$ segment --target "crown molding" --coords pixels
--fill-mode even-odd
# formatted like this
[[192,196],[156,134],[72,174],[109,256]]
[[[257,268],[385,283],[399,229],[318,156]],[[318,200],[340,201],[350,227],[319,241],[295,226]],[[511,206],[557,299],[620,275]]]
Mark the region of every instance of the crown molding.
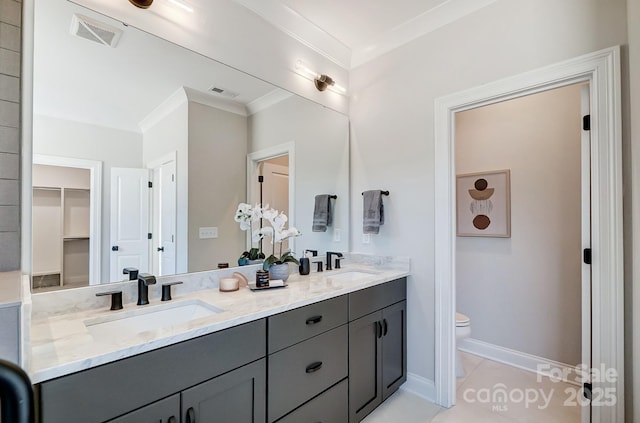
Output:
[[351,69],[355,68],[405,44],[468,15],[497,1],[498,0],[449,0],[440,5],[423,13],[408,21],[386,32],[364,44],[353,48],[351,63]]
[[139,126],[142,133],[144,133],[159,122],[161,120],[175,110],[180,106],[188,101],[187,95],[184,88],[181,87],[173,93],[139,122]]
[[252,115],[258,112],[266,109],[272,106],[293,96],[293,94],[287,91],[280,89],[275,89],[267,94],[247,104],[248,115]]
[[250,10],[285,33],[312,50],[345,69],[349,68],[351,60],[351,49],[333,36],[311,22],[294,10],[277,0],[233,0],[237,3]]
[[248,114],[246,107],[242,104],[234,101],[217,97],[213,94],[207,93],[187,87],[183,87],[187,97],[188,101],[197,103],[214,108],[223,110],[246,117]]

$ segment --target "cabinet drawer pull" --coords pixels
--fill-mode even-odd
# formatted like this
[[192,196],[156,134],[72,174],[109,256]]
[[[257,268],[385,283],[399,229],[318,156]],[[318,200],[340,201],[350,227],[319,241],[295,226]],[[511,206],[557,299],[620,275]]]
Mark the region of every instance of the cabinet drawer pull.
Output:
[[313,325],[318,323],[322,320],[323,316],[321,315],[317,315],[319,316],[314,316],[307,319],[306,322],[307,325]]
[[321,368],[323,363],[320,361],[313,363],[306,367],[306,373],[312,373],[317,371]]
[[177,423],[177,421],[175,417],[173,416],[171,416],[167,421],[167,423]]
[[383,336],[386,336],[388,332],[388,328],[387,319],[383,319]]
[[195,411],[194,411],[193,407],[191,407],[187,410],[186,419],[186,423],[196,423]]

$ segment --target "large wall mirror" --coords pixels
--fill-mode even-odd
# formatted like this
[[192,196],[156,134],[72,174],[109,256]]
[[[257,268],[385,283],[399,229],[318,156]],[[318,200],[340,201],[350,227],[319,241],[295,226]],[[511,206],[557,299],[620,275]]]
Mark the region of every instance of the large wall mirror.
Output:
[[[54,289],[78,287],[127,279],[126,268],[162,275],[210,270],[225,262],[232,266],[251,241],[233,218],[239,203],[258,199],[258,175],[263,175],[263,193],[289,216],[290,223],[303,233],[291,246],[299,257],[304,249],[348,251],[349,148],[348,117],[208,58],[65,0],[35,0],[33,128],[32,285],[34,293]],[[337,195],[331,203],[334,223],[324,232],[312,232],[315,195]]]

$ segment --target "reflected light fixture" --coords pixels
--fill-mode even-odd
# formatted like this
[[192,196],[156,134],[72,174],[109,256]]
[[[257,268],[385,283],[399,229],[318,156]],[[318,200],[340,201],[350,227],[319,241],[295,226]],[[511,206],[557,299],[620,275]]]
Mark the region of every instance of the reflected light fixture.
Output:
[[130,1],[130,3],[139,8],[146,9],[150,7],[153,2],[153,0],[128,0]]
[[295,68],[297,73],[306,78],[314,81],[315,87],[320,91],[325,91],[327,88],[331,90],[340,94],[346,94],[346,89],[338,84],[329,76],[325,74],[320,74],[314,71],[309,68],[299,59],[296,63]]

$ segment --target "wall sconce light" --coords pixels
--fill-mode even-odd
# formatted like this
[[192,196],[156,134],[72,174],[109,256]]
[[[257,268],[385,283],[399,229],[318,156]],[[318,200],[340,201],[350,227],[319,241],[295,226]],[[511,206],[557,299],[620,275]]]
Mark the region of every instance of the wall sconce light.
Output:
[[146,9],[150,7],[153,2],[153,0],[129,0],[131,4],[132,4],[137,7],[144,9]]
[[325,91],[327,88],[331,90],[340,94],[346,94],[346,89],[338,84],[329,76],[325,74],[320,74],[310,69],[299,59],[296,63],[295,68],[297,73],[306,78],[314,81],[315,87],[320,91]]

